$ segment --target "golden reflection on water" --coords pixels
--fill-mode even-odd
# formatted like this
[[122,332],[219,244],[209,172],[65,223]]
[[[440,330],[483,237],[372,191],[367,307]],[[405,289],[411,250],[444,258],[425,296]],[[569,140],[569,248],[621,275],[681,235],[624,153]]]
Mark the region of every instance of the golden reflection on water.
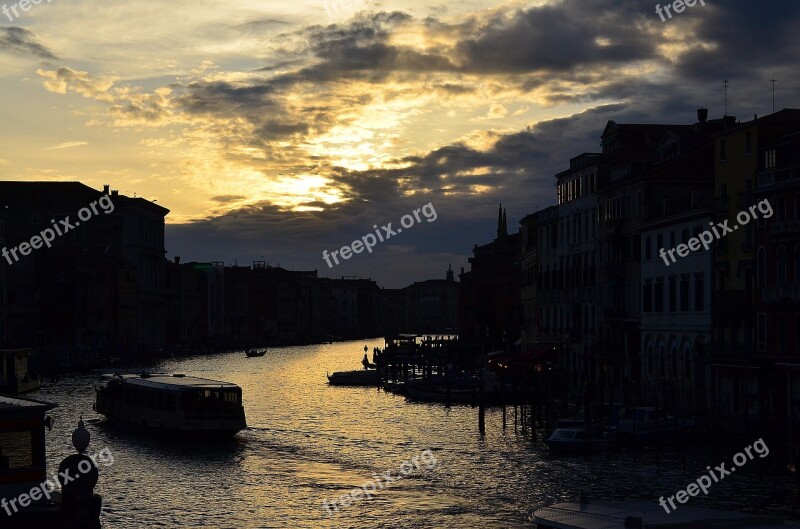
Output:
[[[404,398],[369,388],[328,387],[325,372],[359,369],[364,347],[383,347],[382,339],[270,349],[265,357],[246,358],[243,352],[166,360],[155,369],[233,382],[241,386],[249,428],[222,445],[198,445],[148,437],[110,428],[92,410],[94,379],[92,375],[73,375],[33,396],[62,405],[51,413],[57,426],[47,435],[49,472],[70,452],[69,437],[82,413],[93,436],[90,451],[109,447],[116,459],[113,466],[102,469],[98,491],[104,498],[104,527],[139,529],[143,527],[267,528],[414,527],[486,529],[504,527],[526,527],[527,511],[542,504],[575,498],[582,489],[595,497],[652,499],[683,486],[696,476],[691,461],[685,470],[677,457],[661,453],[661,470],[642,454],[636,463],[628,456],[560,460],[549,458],[541,441],[532,447],[527,436],[514,435],[512,414],[509,429],[503,434],[500,409],[487,410],[487,435],[482,440],[477,431],[477,410],[467,406],[452,407],[407,403]],[[433,450],[438,462],[430,471],[423,466],[408,477],[390,484],[371,499],[357,501],[329,518],[321,502],[334,499],[386,472],[397,473],[401,464],[427,449]],[[727,491],[703,500],[715,506],[735,508],[744,502],[785,511],[786,497],[773,495],[767,483],[742,476],[742,480],[730,480],[736,496]],[[698,457],[697,469],[709,463]]]

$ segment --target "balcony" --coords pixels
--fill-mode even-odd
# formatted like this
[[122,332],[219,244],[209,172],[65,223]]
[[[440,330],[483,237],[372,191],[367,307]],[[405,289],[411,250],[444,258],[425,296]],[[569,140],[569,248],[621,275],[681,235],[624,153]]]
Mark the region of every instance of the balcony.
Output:
[[795,302],[800,301],[800,284],[773,284],[771,285],[764,285],[762,288],[762,300],[767,303],[786,302]]

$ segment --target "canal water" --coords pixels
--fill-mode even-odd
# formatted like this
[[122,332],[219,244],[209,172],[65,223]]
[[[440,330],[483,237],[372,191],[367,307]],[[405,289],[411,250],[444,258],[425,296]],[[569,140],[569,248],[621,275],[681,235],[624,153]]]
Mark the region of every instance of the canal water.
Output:
[[[157,439],[108,428],[92,409],[97,374],[70,375],[31,396],[60,404],[51,414],[56,424],[48,436],[48,466],[53,475],[60,459],[73,452],[69,437],[82,414],[93,436],[89,453],[108,448],[114,459],[113,466],[102,466],[97,490],[103,497],[102,525],[108,528],[374,528],[378,527],[487,529],[530,527],[527,517],[531,509],[543,504],[577,499],[581,490],[593,498],[658,500],[660,496],[673,494],[698,478],[707,466],[722,463],[697,454],[661,453],[658,467],[653,453],[602,455],[572,458],[551,458],[542,443],[532,444],[525,436],[515,435],[510,408],[508,430],[503,433],[500,409],[487,411],[485,438],[478,434],[476,408],[406,403],[405,398],[373,389],[328,387],[324,373],[359,368],[364,346],[383,347],[382,339],[273,349],[262,358],[246,358],[242,352],[166,360],[149,369],[228,381],[242,386],[249,429],[238,434],[230,443],[212,446]],[[691,498],[691,505],[791,515],[798,511],[790,483],[783,477],[774,489],[771,475],[762,473],[758,460],[714,486],[705,497]],[[386,472],[400,476],[402,463],[421,456],[423,464],[370,499],[359,500],[329,516],[323,505]],[[431,449],[436,465],[425,465],[433,460],[421,454]]]

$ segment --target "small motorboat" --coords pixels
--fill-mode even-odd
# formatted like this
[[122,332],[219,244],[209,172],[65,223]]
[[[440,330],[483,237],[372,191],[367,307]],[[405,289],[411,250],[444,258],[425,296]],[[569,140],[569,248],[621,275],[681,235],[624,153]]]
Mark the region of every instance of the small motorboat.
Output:
[[266,349],[260,350],[253,349],[251,350],[247,350],[246,352],[246,356],[249,357],[261,357],[265,355],[267,351]]
[[378,386],[378,371],[375,369],[363,369],[350,371],[336,372],[327,376],[330,385],[347,386]]
[[590,428],[591,435],[587,436],[587,428],[579,427],[557,428],[550,437],[544,441],[553,455],[565,455],[593,453],[613,450],[617,445],[616,440],[610,433],[599,428],[594,429]]

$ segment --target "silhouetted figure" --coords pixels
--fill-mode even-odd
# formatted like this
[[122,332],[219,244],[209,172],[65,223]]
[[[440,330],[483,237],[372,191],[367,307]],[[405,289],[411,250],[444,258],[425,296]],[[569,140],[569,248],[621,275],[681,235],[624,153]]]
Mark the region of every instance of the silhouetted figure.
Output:
[[366,370],[369,368],[370,364],[367,354],[365,352],[363,359],[361,360],[365,370]]

